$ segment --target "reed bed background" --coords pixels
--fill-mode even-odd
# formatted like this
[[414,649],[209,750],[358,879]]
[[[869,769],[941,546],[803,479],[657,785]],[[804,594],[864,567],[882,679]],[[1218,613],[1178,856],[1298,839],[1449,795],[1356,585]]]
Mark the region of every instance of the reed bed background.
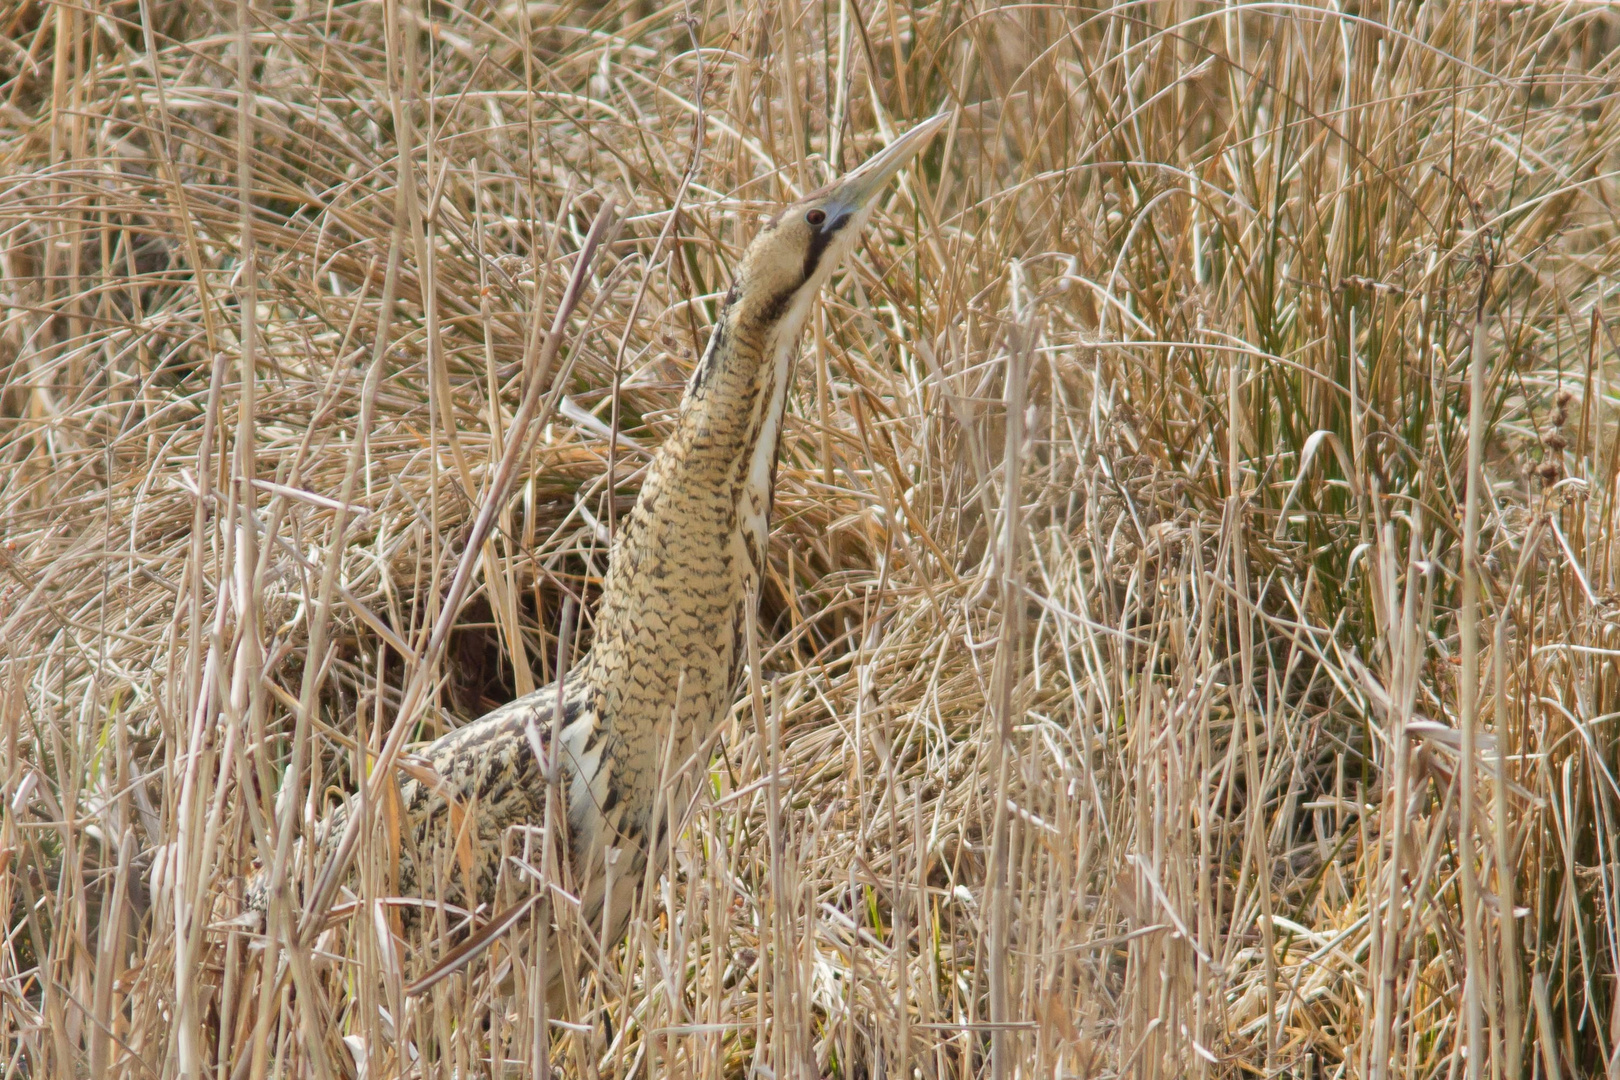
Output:
[[[1489,3],[994,5],[955,2],[611,3],[20,1],[0,9],[0,950],[0,1077],[720,1076],[1577,1077],[1613,1074],[1620,1040],[1620,806],[1615,389],[1620,18],[1601,5]],[[584,648],[610,539],[671,416],[735,257],[763,213],[943,108],[956,119],[879,211],[865,249],[827,292],[806,341],[785,435],[758,664],[624,945],[599,956],[562,895],[510,860],[506,895],[547,899],[461,972],[410,993],[458,938],[390,936],[383,814],[344,904],[303,938],[239,919],[244,876],[351,789],[396,723],[424,740],[540,684]],[[512,439],[522,466],[487,545],[465,545]],[[609,230],[571,312],[561,295],[599,214]],[[542,1029],[539,965],[577,975]],[[428,708],[401,715],[402,687],[420,676],[434,688]],[[443,611],[461,566],[474,572],[465,602]],[[541,422],[513,429],[530,385]]]

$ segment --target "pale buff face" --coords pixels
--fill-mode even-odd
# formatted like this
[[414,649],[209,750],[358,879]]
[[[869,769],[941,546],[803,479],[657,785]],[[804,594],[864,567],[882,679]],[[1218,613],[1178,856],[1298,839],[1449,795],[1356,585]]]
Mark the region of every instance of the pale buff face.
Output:
[[853,249],[880,193],[894,176],[948,121],[944,113],[921,123],[843,177],[783,209],[766,224],[744,254],[727,303],[737,305],[733,312],[746,324],[768,327],[777,343],[795,339],[808,315],[814,294]]
[[741,297],[744,307],[737,312],[743,319],[774,323],[780,320],[780,333],[797,334],[809,309],[808,301],[852,250],[871,211],[870,204],[852,210],[840,205],[837,193],[829,188],[790,205],[765,224],[747,250],[737,270],[733,295]]

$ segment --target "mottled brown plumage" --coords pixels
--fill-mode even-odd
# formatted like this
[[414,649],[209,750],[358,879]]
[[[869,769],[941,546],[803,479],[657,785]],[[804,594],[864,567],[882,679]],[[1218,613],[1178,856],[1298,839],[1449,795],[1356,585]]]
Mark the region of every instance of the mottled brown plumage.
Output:
[[[705,352],[683,398],[674,432],[658,452],[610,559],[590,654],[565,677],[557,764],[568,820],[571,861],[585,916],[596,924],[605,897],[604,850],[618,848],[608,942],[622,934],[631,895],[657,845],[648,834],[665,769],[686,763],[733,704],[744,652],[744,624],[762,572],[784,401],[803,325],[819,288],[854,245],[876,195],[942,124],[942,116],[920,125],[844,179],[784,209],[756,237],[741,261]],[[492,900],[503,831],[515,826],[542,824],[547,794],[547,758],[558,700],[555,684],[512,702],[418,751],[424,761],[400,787],[403,816],[399,889],[406,895],[439,891],[419,880],[418,867],[443,867],[442,898],[454,903]],[[342,832],[347,806],[322,825],[326,843]],[[249,902],[263,907],[262,881]],[[475,895],[465,896],[469,870]]]

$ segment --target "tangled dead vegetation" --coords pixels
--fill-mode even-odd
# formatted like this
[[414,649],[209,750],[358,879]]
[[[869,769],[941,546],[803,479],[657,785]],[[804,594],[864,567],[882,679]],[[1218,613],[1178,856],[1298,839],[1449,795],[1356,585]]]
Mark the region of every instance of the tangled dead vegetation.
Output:
[[[1610,294],[1617,280],[1615,14],[1590,6],[1126,7],[851,4],[237,3],[24,0],[0,14],[0,901],[0,1076],[703,1076],[1347,1076],[1600,1075],[1620,1048],[1615,753],[1620,615]],[[787,422],[757,666],[625,945],[599,955],[543,861],[514,837],[503,898],[543,897],[528,917],[448,977],[417,985],[469,931],[395,941],[386,812],[363,843],[349,897],[298,934],[237,921],[244,875],[351,789],[396,723],[424,740],[540,684],[585,648],[609,542],[678,403],[732,261],[761,213],[943,107],[959,111],[813,317]],[[466,544],[513,439],[523,463],[487,545]],[[589,228],[612,199],[616,221],[571,312],[561,298]],[[474,581],[440,656],[425,649],[459,567]],[[571,972],[562,1019],[538,1024],[545,964]],[[436,689],[429,707],[402,714],[402,687],[421,673]],[[542,421],[513,425],[532,386]]]

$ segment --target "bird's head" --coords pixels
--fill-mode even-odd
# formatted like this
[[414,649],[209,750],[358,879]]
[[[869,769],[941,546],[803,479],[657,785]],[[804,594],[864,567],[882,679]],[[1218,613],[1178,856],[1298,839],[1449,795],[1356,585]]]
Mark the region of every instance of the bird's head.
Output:
[[949,119],[943,113],[921,123],[840,179],[785,207],[767,223],[748,248],[738,266],[728,304],[738,307],[733,314],[748,322],[768,327],[773,337],[798,336],[817,291],[857,243],[860,234],[886,184],[899,172]]

